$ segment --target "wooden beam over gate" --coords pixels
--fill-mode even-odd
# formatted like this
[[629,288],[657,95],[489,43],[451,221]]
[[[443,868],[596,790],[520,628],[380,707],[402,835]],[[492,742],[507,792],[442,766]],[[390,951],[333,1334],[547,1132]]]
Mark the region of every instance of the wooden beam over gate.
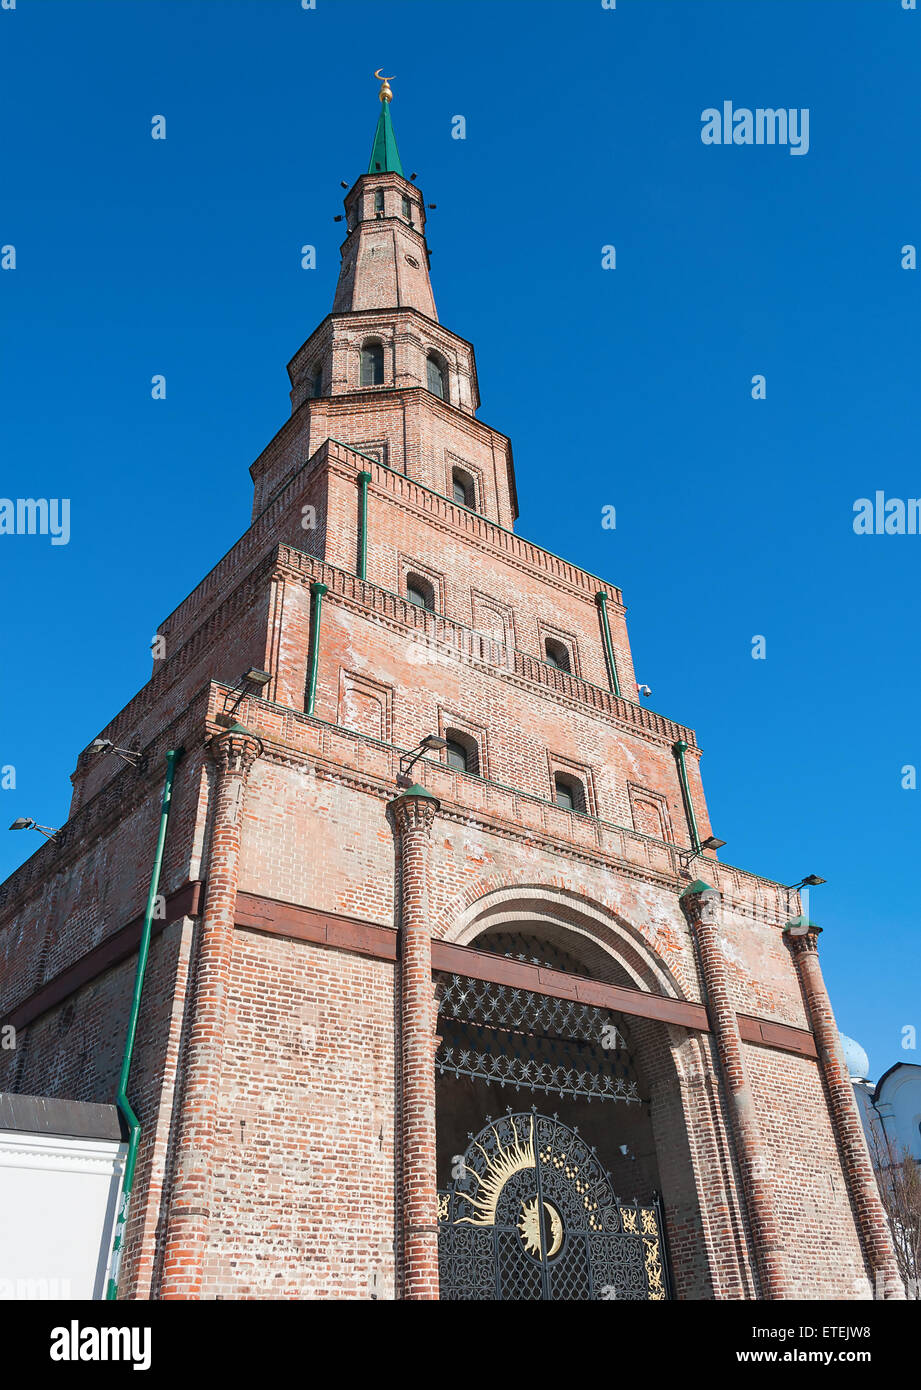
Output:
[[[706,1006],[536,966],[468,947],[436,941],[432,943],[433,970],[530,990],[534,993],[579,1001],[628,1015],[678,1025],[700,1033],[712,1030]],[[397,961],[397,932],[392,928],[243,892],[237,894],[236,927],[311,942],[392,962]],[[136,951],[143,919],[138,917],[112,934],[93,950],[12,1006],[2,1021],[24,1027]],[[771,1020],[738,1013],[738,1024],[743,1041],[816,1059],[818,1055],[812,1032]],[[154,934],[182,916],[196,916],[200,909],[203,884],[197,881],[187,883],[167,898],[165,916],[153,924]]]
[[[468,947],[432,941],[433,970],[526,989],[536,993],[588,1003],[620,1013],[679,1025],[694,1031],[709,1032],[711,1028],[706,1006],[532,965]],[[397,934],[394,929],[331,913],[321,912],[241,892],[237,899],[236,926],[310,941],[391,961],[397,960]],[[738,1020],[743,1041],[812,1058],[818,1057],[811,1031],[739,1013]]]

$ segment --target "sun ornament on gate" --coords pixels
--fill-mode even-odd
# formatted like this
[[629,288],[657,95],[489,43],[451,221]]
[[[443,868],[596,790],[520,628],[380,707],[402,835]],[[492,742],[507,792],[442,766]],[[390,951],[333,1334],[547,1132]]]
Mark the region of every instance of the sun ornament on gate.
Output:
[[635,1198],[626,1204],[618,1198],[595,1150],[555,1115],[545,1116],[532,1107],[531,1113],[508,1111],[507,1118],[494,1121],[489,1115],[479,1134],[470,1134],[459,1179],[439,1195],[439,1260],[441,1297],[462,1300],[591,1299],[612,1297],[632,1301],[664,1301],[669,1297],[659,1198],[643,1205]]

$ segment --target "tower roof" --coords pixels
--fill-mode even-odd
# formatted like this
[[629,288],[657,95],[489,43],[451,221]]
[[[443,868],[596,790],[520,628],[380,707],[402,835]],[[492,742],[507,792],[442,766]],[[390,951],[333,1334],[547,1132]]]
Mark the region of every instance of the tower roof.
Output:
[[380,94],[381,110],[375,133],[368,170],[369,174],[380,172],[394,172],[405,178],[399,155],[389,109],[392,96],[388,83],[385,79]]

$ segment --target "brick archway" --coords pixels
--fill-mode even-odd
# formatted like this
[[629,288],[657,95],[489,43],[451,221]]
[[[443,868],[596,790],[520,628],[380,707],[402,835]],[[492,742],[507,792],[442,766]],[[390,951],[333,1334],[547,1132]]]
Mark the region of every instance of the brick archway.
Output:
[[[745,1299],[759,1296],[750,1263],[747,1219],[738,1199],[738,1176],[728,1137],[728,1125],[712,1037],[683,1027],[646,1018],[630,1018],[632,1046],[642,1080],[658,1160],[676,1297],[684,1299]],[[699,992],[689,986],[689,966],[674,947],[663,951],[645,930],[578,890],[549,883],[513,883],[492,881],[469,893],[451,916],[446,911],[432,934],[446,943],[477,948],[491,932],[517,930],[566,951],[584,966],[584,976],[675,999],[699,1000]]]
[[646,928],[636,926],[613,909],[577,889],[539,880],[523,883],[495,878],[482,883],[466,893],[461,903],[446,909],[433,932],[433,939],[460,945],[472,945],[486,931],[526,920],[567,937],[569,951],[585,960],[587,974],[672,998],[692,1000],[700,996],[689,980],[694,958],[688,953],[685,958],[672,943],[656,940]]

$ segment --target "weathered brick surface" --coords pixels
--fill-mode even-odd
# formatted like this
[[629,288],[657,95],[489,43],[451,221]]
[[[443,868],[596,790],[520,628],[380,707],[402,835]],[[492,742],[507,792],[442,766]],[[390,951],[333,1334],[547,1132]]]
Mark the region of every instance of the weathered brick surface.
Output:
[[203,1296],[207,1298],[386,1298],[394,1296],[395,1265],[394,1042],[395,990],[393,965],[242,930],[234,936],[234,984],[229,1003],[222,1083],[218,1094],[210,1224],[204,1269]]
[[[292,416],[252,466],[255,511],[248,531],[159,628],[166,647],[145,687],[101,732],[147,755],[140,769],[82,750],[67,827],[0,887],[0,1000],[17,1010],[139,915],[147,892],[166,748],[182,746],[160,892],[206,878],[203,917],[171,923],[154,939],[130,1094],[145,1126],[123,1269],[123,1297],[435,1297],[432,940],[470,945],[490,931],[520,931],[569,953],[587,976],[708,1006],[713,1033],[631,1018],[630,1053],[647,1110],[626,1127],[642,1150],[634,1174],[662,1189],[676,1294],[681,1298],[866,1297],[868,1270],[886,1266],[887,1243],[834,1058],[831,1008],[808,962],[802,978],[781,933],[794,904],[781,886],[702,856],[693,869],[723,895],[717,917],[698,941],[680,903],[679,853],[690,837],[672,745],[685,742],[693,808],[702,836],[710,831],[694,731],[638,704],[621,590],[513,534],[517,505],[509,440],[476,418],[479,390],[472,347],[438,323],[427,298],[423,230],[399,226],[404,180],[385,174],[386,218],[358,224],[377,183],[366,176],[346,198],[350,226],[335,307],[291,361]],[[38,1011],[0,1062],[9,1089],[96,1101],[113,1099],[133,982],[134,958],[118,961]],[[233,925],[240,891],[398,931],[398,962]],[[479,776],[457,771],[431,755],[414,772],[441,804],[426,834],[393,813],[400,754],[425,734],[455,730],[477,743]],[[738,1013],[817,1032],[820,1061],[741,1041]],[[310,585],[324,584],[315,715],[304,713],[311,634]],[[371,335],[385,344],[385,384],[360,386],[360,345]],[[606,594],[621,695],[610,690],[596,594]],[[587,815],[554,805],[554,773],[582,781]],[[366,581],[357,579],[360,472],[369,472]],[[446,365],[448,402],[427,390],[425,358],[433,350]],[[474,479],[476,510],[452,502],[452,467]],[[432,585],[435,613],[406,602],[410,574]],[[236,686],[249,665],[272,673],[260,699]],[[569,674],[543,660],[548,636],[567,646]],[[225,734],[216,719],[231,709],[252,737]],[[619,1183],[631,1170],[613,1157]]]

